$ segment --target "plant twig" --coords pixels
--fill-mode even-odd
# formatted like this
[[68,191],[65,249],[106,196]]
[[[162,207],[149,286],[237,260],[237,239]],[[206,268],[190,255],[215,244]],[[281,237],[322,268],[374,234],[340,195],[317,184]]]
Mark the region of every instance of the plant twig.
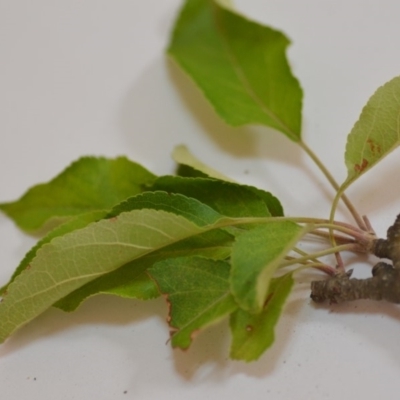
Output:
[[394,303],[400,303],[400,269],[386,263],[380,262],[373,267],[373,277],[365,279],[350,279],[351,272],[335,276],[326,280],[314,281],[311,284],[311,298],[316,302],[321,303],[327,301],[331,303],[336,303],[361,299],[380,300],[385,300]]

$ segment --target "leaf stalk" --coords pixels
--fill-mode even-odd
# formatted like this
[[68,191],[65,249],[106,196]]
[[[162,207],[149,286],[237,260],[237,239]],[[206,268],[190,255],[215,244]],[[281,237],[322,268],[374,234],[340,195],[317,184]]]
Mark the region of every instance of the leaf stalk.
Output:
[[340,186],[316,154],[307,146],[305,142],[299,141],[298,143],[300,146],[307,154],[317,166],[324,175],[333,188],[337,191],[334,201],[335,207],[332,206],[332,209],[335,210],[338,202],[340,198],[341,198],[354,219],[359,228],[365,231],[368,229],[363,219],[357,211],[354,206],[344,193]]
[[288,260],[281,263],[280,266],[281,268],[289,266],[300,263],[306,262],[310,260],[311,259],[313,259],[328,255],[341,252],[342,251],[353,251],[355,247],[354,248],[354,244],[346,244],[330,248],[301,257],[297,258],[293,258],[292,260]]

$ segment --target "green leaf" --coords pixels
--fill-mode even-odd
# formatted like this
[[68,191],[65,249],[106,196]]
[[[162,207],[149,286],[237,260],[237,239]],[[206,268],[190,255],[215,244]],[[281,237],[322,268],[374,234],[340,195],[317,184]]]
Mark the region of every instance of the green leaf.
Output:
[[67,312],[73,311],[78,308],[83,301],[90,297],[100,294],[116,295],[121,297],[145,300],[151,299],[157,297],[159,292],[153,280],[148,277],[146,270],[157,262],[171,258],[196,255],[214,259],[225,259],[229,257],[233,241],[233,236],[224,231],[225,230],[219,230],[210,231],[200,235],[189,238],[148,255],[129,263],[118,269],[100,277],[74,291],[53,305]]
[[91,211],[109,209],[129,197],[141,192],[154,180],[155,176],[141,166],[123,157],[112,159],[88,157],[84,157],[73,163],[60,174],[48,183],[36,185],[27,191],[18,201],[0,204],[0,209],[13,219],[20,228],[31,233],[46,232],[73,216]]
[[[69,294],[86,284],[129,263],[155,253],[172,245],[176,245],[192,238],[233,225],[251,224],[252,218],[239,219],[225,218],[193,199],[183,198],[181,202],[171,202],[177,206],[181,204],[186,217],[161,210],[143,209],[124,212],[116,216],[93,223],[82,229],[75,230],[63,236],[55,238],[41,247],[29,264],[15,279],[9,286],[0,304],[0,342],[5,340],[11,333]],[[199,207],[186,207],[190,201],[199,205]],[[196,212],[205,212],[203,216],[195,215]],[[191,221],[198,221],[201,226]]]
[[28,267],[9,286],[7,292],[0,304],[0,342],[5,340],[11,333],[44,311],[56,302],[83,285],[132,261],[172,244],[197,235],[217,227],[217,224],[200,227],[180,216],[162,211],[144,209],[123,213],[114,218],[93,223],[84,228],[54,239],[49,243],[42,246]]
[[229,124],[236,126],[247,124],[261,124],[277,129],[294,141],[300,141],[301,131],[302,90],[296,78],[292,74],[285,53],[289,41],[282,33],[257,23],[220,6],[216,2],[209,0],[187,0],[175,25],[168,52],[184,71],[194,80],[220,116]]
[[11,282],[23,271],[28,267],[30,263],[36,255],[37,251],[45,244],[50,242],[54,238],[65,235],[65,234],[84,227],[93,222],[100,220],[106,216],[107,211],[92,211],[92,212],[81,214],[62,224],[56,228],[51,231],[39,241],[36,244],[25,256],[17,268],[7,284],[0,289],[0,295],[4,293]]
[[169,305],[169,323],[172,330],[172,337],[171,342],[173,347],[188,348],[192,341],[194,335],[198,330],[218,321],[235,310],[237,306],[229,290],[229,274],[230,266],[227,262],[211,260],[198,257],[188,257],[168,260],[158,263],[148,271],[156,281],[161,291],[167,298]]
[[[122,212],[145,208],[172,212],[183,216],[200,226],[217,219],[221,216],[210,208],[194,199],[189,199],[180,195],[170,195],[160,192],[155,193],[147,192],[133,197],[113,208],[110,212],[102,211],[97,211],[80,215],[54,229],[36,244],[27,254],[14,273],[9,283],[0,289],[0,294],[4,292],[9,284],[27,267],[38,251],[44,244],[49,242],[54,238],[84,227],[90,223],[101,219],[107,216],[108,218],[115,217]],[[90,283],[70,294],[68,298],[58,303],[58,307],[71,312],[86,298],[96,294],[105,293],[115,294],[124,297],[132,297],[144,299],[155,297],[157,292],[152,281],[149,280],[145,274],[141,274],[140,265],[133,271],[129,264],[125,269],[114,271]],[[223,239],[227,244],[228,238],[232,241],[232,236],[225,233],[216,238],[215,246],[219,249]],[[209,248],[211,244],[207,242],[191,243],[187,245],[199,245]],[[224,258],[228,255],[225,246]],[[68,306],[62,305],[68,303]]]
[[148,209],[161,210],[183,216],[199,226],[203,226],[214,222],[222,216],[219,213],[209,206],[200,202],[196,199],[177,193],[168,193],[164,191],[154,191],[152,192],[147,192],[130,198],[114,207],[107,216],[110,217],[115,217],[123,212],[142,209]]
[[262,310],[268,295],[268,289],[272,276],[279,267],[280,263],[287,254],[307,231],[307,227],[303,228],[292,222],[288,221],[275,221],[257,227],[244,233],[237,238],[232,250],[231,264],[232,264],[230,283],[231,283],[231,290],[237,302],[241,308],[252,313],[258,313]]
[[148,266],[144,259],[137,262],[134,261],[125,265],[90,282],[75,290],[63,298],[54,303],[53,306],[67,312],[75,311],[85,300],[94,296],[102,294],[113,295],[125,298],[148,300],[158,297],[159,293],[155,284],[148,276],[145,271]]
[[282,312],[283,306],[293,286],[292,272],[277,278],[272,279],[268,292],[266,304],[261,312],[257,314],[251,314],[241,309],[239,309],[231,315],[230,322],[230,326],[232,334],[232,342],[230,356],[233,359],[246,361],[248,362],[256,360],[272,345],[275,339],[274,330],[277,323]]
[[269,192],[260,189],[253,186],[246,185],[242,185],[242,187],[243,187],[250,191],[254,194],[261,198],[267,207],[270,214],[270,215],[275,217],[284,216],[284,213],[283,208],[279,200]]
[[[173,155],[174,160],[179,163],[178,176],[189,178],[213,178],[229,182],[238,186],[240,186],[240,190],[249,190],[255,194],[263,200],[272,216],[283,216],[283,209],[278,199],[271,194],[255,187],[246,185],[240,185],[231,180],[223,175],[207,166],[190,153],[186,146],[179,146],[175,148]],[[222,191],[221,196],[226,194]],[[222,188],[225,186],[221,185],[219,186]],[[239,189],[234,189],[238,192],[239,192]]]
[[[166,247],[127,264],[120,268],[96,279],[84,285],[57,302],[55,306],[69,312],[74,310],[87,298],[100,294],[110,294],[128,298],[147,300],[158,296],[158,290],[153,281],[145,274],[146,269],[155,263],[165,259],[186,256],[200,255],[216,259],[223,259],[229,257],[233,240],[233,236],[222,230],[216,230],[189,238],[180,242]],[[123,212],[141,209],[150,209],[167,211],[184,217],[200,226],[215,222],[221,216],[210,208],[194,199],[187,198],[181,195],[169,194],[162,192],[147,192],[131,198],[117,206],[107,216],[114,217]]]
[[155,180],[151,190],[162,190],[171,193],[180,193],[186,196],[198,199],[201,202],[208,205],[221,214],[231,217],[264,217],[274,215],[280,216],[283,212],[282,208],[278,200],[271,194],[252,187],[218,180],[203,178],[193,178],[170,176],[164,176]]
[[172,157],[173,157],[174,161],[181,165],[185,166],[200,172],[202,177],[207,177],[219,179],[221,180],[233,182],[234,181],[215,170],[208,166],[198,159],[190,152],[186,146],[182,145],[175,147]]
[[397,147],[400,143],[400,128],[399,124],[400,116],[400,77],[396,77],[378,89],[372,96],[363,109],[359,119],[354,126],[348,137],[345,155],[345,160],[348,171],[348,175],[343,187],[347,187],[359,177],[366,172]]

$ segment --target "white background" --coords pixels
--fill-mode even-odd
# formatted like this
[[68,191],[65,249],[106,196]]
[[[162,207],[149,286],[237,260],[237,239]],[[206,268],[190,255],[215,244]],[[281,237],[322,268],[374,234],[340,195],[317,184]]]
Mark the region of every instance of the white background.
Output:
[[[163,54],[173,20],[180,4],[180,0],[85,0],[0,1],[0,202],[17,199],[30,185],[48,180],[78,157],[87,154],[113,156],[125,154],[159,174],[171,173],[175,167],[169,155],[175,145],[185,143],[199,158],[232,178],[267,189],[280,197],[288,215],[327,217],[333,192],[323,178],[298,147],[278,133],[254,127],[231,129],[219,120],[194,86]],[[228,361],[229,332],[224,322],[199,335],[189,352],[173,351],[167,343],[166,307],[161,299],[145,303],[104,296],[89,299],[74,315],[50,310],[23,328],[0,347],[0,392],[3,399],[219,399],[223,398],[240,399],[398,399],[400,387],[400,308],[394,305],[362,302],[338,306],[316,307],[308,300],[310,276],[302,275],[277,331],[276,344],[257,362],[249,364]],[[346,174],[343,158],[346,137],[366,101],[378,86],[400,73],[400,3],[394,0],[302,0],[235,0],[236,7],[248,16],[284,31],[293,41],[289,54],[291,64],[305,91],[303,138],[321,157],[339,181],[343,181]],[[394,153],[350,189],[348,194],[361,212],[367,214],[381,237],[400,211],[399,154]],[[0,215],[0,284],[4,284],[34,240],[19,232],[11,221]],[[357,275],[368,275],[370,258],[353,259]],[[337,217],[349,221],[348,215],[340,209]]]

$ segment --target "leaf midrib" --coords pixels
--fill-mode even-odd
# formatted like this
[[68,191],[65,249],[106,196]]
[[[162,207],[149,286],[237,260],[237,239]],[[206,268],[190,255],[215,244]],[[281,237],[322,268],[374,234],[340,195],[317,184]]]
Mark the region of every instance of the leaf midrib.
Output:
[[248,94],[266,115],[275,121],[277,125],[281,126],[282,131],[286,133],[293,141],[298,141],[297,135],[271,110],[268,107],[256,93],[255,93],[244,72],[240,67],[235,56],[230,49],[229,42],[226,38],[227,36],[224,31],[222,24],[218,23],[218,5],[212,0],[212,11],[215,23],[217,30],[220,34],[221,42],[225,50],[228,57],[231,61],[234,72],[239,80],[242,84]]

